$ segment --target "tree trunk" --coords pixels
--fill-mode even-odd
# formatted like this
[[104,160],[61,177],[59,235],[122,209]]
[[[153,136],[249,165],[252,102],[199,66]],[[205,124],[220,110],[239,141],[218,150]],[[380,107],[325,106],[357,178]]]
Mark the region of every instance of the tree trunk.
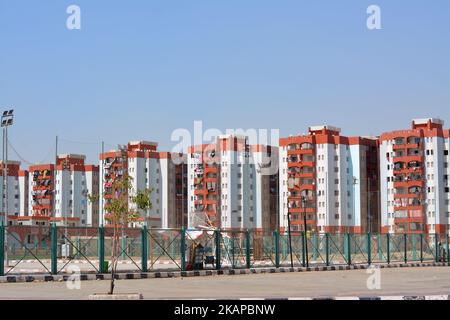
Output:
[[111,263],[111,275],[110,290],[108,294],[112,295],[114,293],[115,281],[115,277],[117,262],[117,251],[118,241],[117,237],[118,237],[117,227],[117,223],[115,222],[114,221],[113,232],[112,242]]

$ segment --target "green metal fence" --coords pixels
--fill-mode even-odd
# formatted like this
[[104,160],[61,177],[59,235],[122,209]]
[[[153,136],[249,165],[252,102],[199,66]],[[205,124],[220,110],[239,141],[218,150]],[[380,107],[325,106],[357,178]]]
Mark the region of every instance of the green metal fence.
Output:
[[[272,267],[297,266],[341,265],[383,263],[402,263],[424,261],[449,262],[449,237],[445,234],[322,234],[298,232],[281,233],[274,231],[158,229],[142,227],[120,229],[118,272],[134,272],[211,269]],[[111,261],[113,229],[108,227],[93,228],[44,226],[0,226],[0,276],[12,274],[35,273],[51,274],[68,273],[73,265],[83,272],[105,273],[111,270]]]

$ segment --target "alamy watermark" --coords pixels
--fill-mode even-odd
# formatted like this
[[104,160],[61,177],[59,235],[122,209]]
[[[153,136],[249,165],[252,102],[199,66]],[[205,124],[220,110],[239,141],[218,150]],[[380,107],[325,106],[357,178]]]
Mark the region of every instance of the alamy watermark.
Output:
[[79,266],[75,265],[71,265],[67,267],[66,272],[70,275],[66,281],[66,285],[67,289],[72,290],[80,290],[81,288],[81,270]]
[[366,282],[367,288],[370,290],[380,290],[381,288],[381,270],[380,266],[372,265],[370,265],[366,271],[367,274],[370,274]]
[[[278,159],[279,129],[226,129],[224,132],[216,128],[210,128],[204,130],[203,121],[194,121],[193,133],[189,130],[185,128],[179,128],[174,130],[171,135],[171,140],[177,144],[171,150],[172,161],[176,164],[182,163],[183,159],[182,154],[186,152],[191,148],[194,148],[193,152],[200,157],[202,161],[210,164],[220,162],[220,156],[219,152],[223,151],[218,143],[218,139],[225,139],[233,137],[239,140],[240,147],[245,146],[250,148],[247,150],[241,150],[248,162],[257,165],[261,175],[272,175],[278,173]],[[257,159],[250,156],[251,148],[259,148],[260,155]],[[228,163],[232,164],[241,160],[237,157],[232,157],[228,159]],[[235,140],[231,139],[233,144]]]
[[370,16],[367,18],[366,24],[368,29],[371,30],[379,30],[382,28],[381,25],[381,8],[377,5],[370,5],[367,9],[366,13]]
[[67,7],[66,12],[69,15],[66,20],[66,26],[68,30],[80,30],[81,28],[81,10],[79,6],[77,5],[72,4]]

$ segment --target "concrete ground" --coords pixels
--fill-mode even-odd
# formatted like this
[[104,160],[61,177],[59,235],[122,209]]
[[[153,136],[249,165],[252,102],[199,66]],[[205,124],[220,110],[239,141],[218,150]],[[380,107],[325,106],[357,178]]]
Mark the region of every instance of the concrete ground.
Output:
[[[145,299],[183,299],[216,298],[230,299],[241,298],[274,298],[289,297],[380,296],[433,295],[450,294],[450,269],[446,267],[426,267],[422,268],[412,268],[380,269],[381,279],[381,290],[368,290],[367,281],[371,275],[365,270],[335,271],[249,275],[234,275],[185,278],[175,278],[132,280],[116,280],[117,293],[142,293]],[[0,299],[87,299],[90,294],[107,292],[109,285],[109,281],[82,281],[80,289],[69,290],[64,282],[20,283],[8,283],[0,284]]]

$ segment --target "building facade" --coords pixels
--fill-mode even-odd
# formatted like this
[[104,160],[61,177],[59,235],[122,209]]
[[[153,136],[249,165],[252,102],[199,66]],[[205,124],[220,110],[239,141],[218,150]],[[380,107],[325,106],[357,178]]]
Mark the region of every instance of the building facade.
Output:
[[450,198],[448,179],[450,173],[449,162],[449,130],[443,129],[444,123],[441,119],[427,118],[429,119],[414,119],[410,129],[383,133],[380,138],[380,167],[382,231],[392,233],[445,233],[449,224]]
[[304,221],[306,216],[306,230],[320,233],[329,232],[343,232],[358,233],[378,230],[378,219],[379,215],[378,200],[378,152],[376,138],[351,137],[341,136],[339,128],[324,125],[309,128],[309,133],[305,135],[292,136],[280,139],[280,177],[279,184],[280,228],[286,231],[288,227],[288,213],[291,221],[291,230],[297,231],[304,230]]
[[[7,190],[6,194],[7,202],[3,200],[5,199],[0,195],[0,214],[4,219],[5,215],[6,210],[9,218],[10,218],[10,223],[16,217],[27,210],[26,196],[28,177],[28,172],[20,170],[21,161],[7,161],[7,168],[5,168],[2,161],[0,161],[0,175],[1,179],[0,188],[0,194],[3,195],[4,186],[5,182],[7,185]],[[4,177],[4,168],[7,169],[7,184]]]
[[265,167],[272,164],[278,165],[278,149],[273,147],[260,145],[249,145],[247,136],[228,135],[218,136],[214,143],[189,147],[188,155],[188,213],[189,227],[236,229],[253,229],[266,230],[275,228],[276,214],[276,204],[273,203],[276,198],[276,186],[277,172],[266,172]]
[[[92,165],[85,165],[85,155],[66,154],[58,156],[56,165],[52,164],[37,165],[29,167],[28,190],[28,211],[22,212],[20,220],[22,224],[26,224],[28,220],[37,222],[40,220],[51,222],[55,222],[59,225],[78,226],[98,226],[99,207],[98,200],[93,199],[98,195],[99,181],[99,167]],[[89,195],[93,196],[92,200],[89,199]]]
[[[157,143],[148,141],[132,141],[125,147],[105,153],[100,156],[100,166],[103,178],[101,184],[103,188],[100,206],[107,218],[108,213],[105,209],[105,205],[112,199],[111,188],[115,180],[123,177],[127,173],[132,179],[132,189],[129,193],[130,196],[135,195],[138,190],[150,189],[151,208],[145,212],[137,210],[136,205],[129,203],[129,208],[139,212],[140,217],[133,225],[140,225],[145,224],[149,227],[158,228],[177,228],[182,227],[186,220],[185,210],[187,201],[186,197],[187,183],[185,176],[186,172],[185,155],[177,155],[176,160],[171,153],[157,151]],[[102,220],[107,224],[106,218]]]

